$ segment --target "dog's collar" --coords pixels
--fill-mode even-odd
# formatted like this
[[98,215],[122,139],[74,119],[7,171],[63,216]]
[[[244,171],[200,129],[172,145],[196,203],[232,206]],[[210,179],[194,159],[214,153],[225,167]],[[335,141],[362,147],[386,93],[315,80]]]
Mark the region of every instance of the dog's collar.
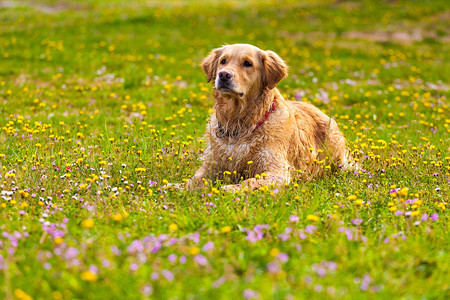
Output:
[[263,117],[257,124],[255,128],[254,128],[252,132],[256,131],[264,122],[269,116],[271,113],[275,111],[276,107],[275,102],[272,102],[272,103],[269,109]]
[[[224,128],[220,122],[219,120],[218,123],[218,128],[216,131],[216,135],[218,138],[222,138],[225,136],[233,138],[236,138],[239,134],[237,130],[235,130],[232,132],[230,132]],[[262,125],[272,112],[274,112],[276,108],[275,102],[272,102],[272,103],[269,109],[263,117],[257,124],[253,130],[252,129],[252,133],[255,131]]]
[[235,130],[232,132],[230,132],[224,128],[220,122],[219,120],[218,122],[218,127],[216,131],[216,136],[219,138],[223,138],[224,136],[228,137],[235,138],[238,136],[238,132],[239,131]]

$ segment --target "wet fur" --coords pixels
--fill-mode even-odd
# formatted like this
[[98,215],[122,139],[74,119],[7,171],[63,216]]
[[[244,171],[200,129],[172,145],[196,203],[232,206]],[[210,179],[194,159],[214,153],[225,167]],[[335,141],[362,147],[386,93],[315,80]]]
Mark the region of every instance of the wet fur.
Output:
[[[235,182],[245,179],[242,183],[225,186],[225,190],[234,190],[246,186],[253,190],[272,183],[279,184],[289,183],[291,179],[290,172],[298,169],[308,177],[320,175],[324,172],[320,165],[313,163],[314,159],[323,160],[334,169],[345,169],[351,167],[345,138],[338,128],[337,123],[314,106],[304,102],[286,101],[275,86],[282,79],[287,76],[287,65],[274,52],[261,50],[251,45],[237,44],[213,50],[203,62],[202,67],[208,78],[214,85],[219,70],[226,68],[233,71],[235,75],[234,80],[237,87],[246,91],[244,96],[225,94],[218,89],[214,88],[214,109],[206,128],[205,138],[207,145],[203,154],[204,163],[187,184],[188,188],[198,188],[204,186],[203,179],[224,179],[224,170],[233,173],[228,179]],[[222,68],[218,61],[224,55],[230,57],[244,55],[251,58],[254,64],[251,69],[242,68],[238,59]],[[272,102],[276,103],[276,109],[257,130],[253,130],[269,109]],[[228,136],[218,137],[219,121],[223,128],[229,132],[239,132],[237,137]],[[256,174],[267,174],[264,178],[254,178]],[[324,151],[319,154],[319,148]]]

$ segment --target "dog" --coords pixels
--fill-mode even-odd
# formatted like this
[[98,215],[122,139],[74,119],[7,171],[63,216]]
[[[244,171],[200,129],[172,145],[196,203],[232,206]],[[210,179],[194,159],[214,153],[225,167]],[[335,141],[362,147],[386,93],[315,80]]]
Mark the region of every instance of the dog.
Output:
[[273,184],[278,185],[291,183],[291,171],[297,171],[310,178],[324,173],[326,169],[343,170],[353,168],[345,137],[340,131],[336,122],[316,107],[306,102],[285,100],[275,85],[287,76],[288,66],[274,51],[264,51],[250,44],[234,44],[215,49],[202,61],[201,66],[207,77],[207,81],[212,83],[214,90],[214,108],[206,127],[205,140],[207,144],[203,153],[203,164],[186,184],[190,190],[204,187],[211,180],[221,180],[232,183],[221,187],[226,191],[236,191],[246,187],[252,190]]

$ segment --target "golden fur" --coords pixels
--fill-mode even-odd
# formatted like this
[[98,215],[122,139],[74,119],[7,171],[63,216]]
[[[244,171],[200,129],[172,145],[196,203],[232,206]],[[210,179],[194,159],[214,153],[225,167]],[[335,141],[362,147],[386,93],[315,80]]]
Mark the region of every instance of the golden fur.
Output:
[[[289,183],[291,179],[290,172],[297,169],[308,176],[315,176],[322,173],[326,164],[335,169],[343,169],[351,166],[345,138],[338,128],[337,123],[314,106],[304,102],[286,101],[275,86],[281,80],[287,76],[287,64],[273,51],[264,51],[254,46],[245,44],[235,44],[213,50],[202,62],[202,68],[214,87],[214,110],[207,125],[205,137],[207,145],[203,154],[204,163],[191,179],[187,182],[187,187],[191,189],[204,186],[203,179],[229,179],[236,182],[245,179],[242,183],[224,186],[224,190],[235,190],[245,186],[255,190],[265,185]],[[258,128],[254,130],[271,106],[273,101],[277,107]],[[220,79],[227,76],[231,79]]]

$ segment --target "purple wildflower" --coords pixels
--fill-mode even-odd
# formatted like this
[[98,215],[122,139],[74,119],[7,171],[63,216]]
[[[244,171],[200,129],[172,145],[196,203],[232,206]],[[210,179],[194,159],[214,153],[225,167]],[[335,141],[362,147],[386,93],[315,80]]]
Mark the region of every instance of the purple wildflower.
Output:
[[166,278],[168,281],[172,281],[174,280],[174,276],[173,273],[168,270],[164,269],[161,272],[162,276]]
[[194,261],[200,265],[205,266],[203,265],[207,265],[208,262],[206,258],[201,254],[197,254],[194,258]]
[[346,228],[344,232],[346,236],[348,241],[352,241],[353,239],[353,234],[351,230],[347,229]]
[[131,263],[129,269],[130,267],[130,270],[134,272],[135,271],[139,268],[139,265],[135,263]]
[[288,254],[284,253],[279,253],[276,258],[280,261],[280,262],[285,263],[289,260],[289,258]]
[[168,258],[169,262],[173,263],[176,262],[177,258],[177,255],[176,254],[172,254],[168,256]]
[[300,221],[300,219],[298,215],[292,215],[289,217],[289,221],[295,223]]
[[110,248],[111,252],[115,255],[117,256],[121,255],[122,252],[121,251],[116,245],[112,245]]
[[298,234],[299,238],[302,240],[306,239],[307,236],[306,235],[304,231],[302,230],[300,230]]
[[323,286],[319,284],[317,284],[314,286],[314,290],[317,292],[321,292],[323,290]]
[[305,228],[305,232],[309,234],[314,233],[312,232],[316,231],[317,227],[314,225],[307,225]]
[[185,256],[181,256],[179,260],[179,261],[181,264],[185,264],[187,260]]
[[150,284],[146,284],[141,287],[140,291],[142,295],[147,296],[151,295],[153,292],[153,288]]
[[254,299],[259,297],[259,293],[250,289],[245,289],[243,292],[243,297],[246,299]]
[[74,258],[79,254],[79,250],[77,248],[71,247],[67,249],[65,253],[65,258],[69,260],[69,259],[73,259]]
[[143,251],[144,250],[144,246],[141,241],[137,240],[134,240],[128,247],[127,249],[128,253],[133,254],[135,254]]
[[207,242],[202,248],[202,251],[206,252],[210,251],[214,249],[214,243],[211,241]]
[[104,259],[102,262],[102,266],[105,268],[109,268],[111,265],[110,261],[108,259]]
[[372,281],[369,274],[365,274],[362,279],[362,282],[360,288],[361,290],[366,291],[368,289],[371,282]]
[[353,219],[352,222],[354,225],[360,225],[363,221],[361,219],[357,218],[355,219]]
[[281,265],[280,267],[279,263],[272,261],[267,264],[267,268],[270,273],[278,273],[281,269]]
[[95,265],[91,264],[90,266],[89,264],[89,271],[95,274],[98,274],[98,267]]
[[438,213],[434,213],[430,216],[431,220],[436,221],[439,219]]

